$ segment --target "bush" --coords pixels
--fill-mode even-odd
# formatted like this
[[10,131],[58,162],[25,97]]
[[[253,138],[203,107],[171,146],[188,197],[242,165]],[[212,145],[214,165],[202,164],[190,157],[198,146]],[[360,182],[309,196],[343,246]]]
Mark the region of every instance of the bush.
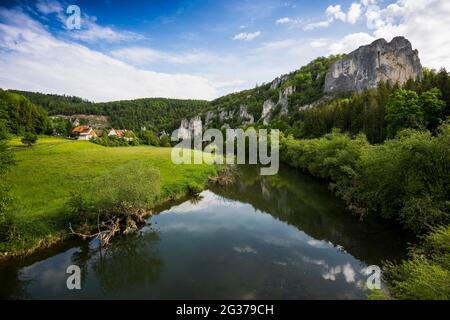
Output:
[[38,139],[37,135],[33,133],[29,132],[26,132],[21,140],[21,142],[29,147],[36,143]]
[[410,254],[410,260],[405,261],[400,264],[386,263],[384,277],[387,282],[389,290],[391,296],[397,299],[419,299],[446,300],[450,299],[450,225],[435,228],[425,237],[423,243],[419,246],[412,248]]
[[402,226],[417,233],[424,232],[437,225],[450,223],[450,156],[450,119],[441,125],[436,136],[427,131],[406,130],[399,133],[395,139],[388,140],[383,145],[370,146],[364,136],[360,135],[352,139],[349,135],[336,132],[317,139],[303,140],[296,140],[291,137],[281,138],[281,159],[291,165],[308,172],[317,177],[328,180],[337,194],[345,200],[352,210],[360,214],[376,213],[386,218],[397,219]]
[[[94,222],[98,215],[103,216],[118,216],[125,215],[134,210],[143,209],[145,210],[150,208],[154,205],[160,194],[160,178],[159,171],[147,165],[139,163],[132,163],[108,173],[100,177],[88,186],[80,186],[80,190],[74,190],[67,204],[72,213],[72,222],[79,224],[87,222]],[[87,188],[94,191],[87,195],[81,191]]]
[[167,135],[162,135],[160,138],[160,146],[163,147],[171,147],[170,141],[170,137]]
[[188,191],[190,195],[196,195],[200,193],[203,189],[203,188],[199,183],[195,182],[190,182],[188,186]]
[[154,146],[158,146],[160,145],[160,141],[157,135],[153,132],[149,130],[146,130],[139,133],[139,138],[142,142],[144,144]]

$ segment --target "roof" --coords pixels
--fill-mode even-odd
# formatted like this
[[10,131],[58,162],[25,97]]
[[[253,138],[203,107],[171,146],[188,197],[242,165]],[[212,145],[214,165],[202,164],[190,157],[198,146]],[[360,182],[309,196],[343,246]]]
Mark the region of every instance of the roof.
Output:
[[116,135],[119,137],[124,137],[125,136],[125,132],[122,130],[114,130],[116,131]]
[[86,125],[81,125],[83,126],[78,126],[73,129],[72,132],[75,133],[82,134],[82,133],[86,134],[89,133],[90,129],[91,131],[92,129],[91,127]]

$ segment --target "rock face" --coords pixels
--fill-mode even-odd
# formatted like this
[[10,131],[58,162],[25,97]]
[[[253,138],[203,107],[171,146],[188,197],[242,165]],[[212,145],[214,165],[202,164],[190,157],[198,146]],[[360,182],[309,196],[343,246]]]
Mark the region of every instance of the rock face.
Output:
[[423,78],[423,70],[417,50],[413,50],[410,42],[405,37],[396,37],[389,43],[383,39],[379,39],[369,45],[363,46],[349,54],[342,60],[338,61],[331,66],[326,75],[324,93],[350,92],[355,91],[359,92],[369,88],[376,87],[380,81],[403,84],[410,79]]
[[262,121],[263,119],[263,124],[266,125],[268,124],[270,120],[271,112],[276,106],[276,105],[273,101],[269,99],[270,100],[266,100],[263,105],[263,109],[261,117]]
[[194,132],[202,132],[202,122],[201,118],[198,116],[189,120],[187,119],[182,119],[180,126],[177,131],[177,137],[180,139],[192,139],[194,136]]
[[278,103],[273,102],[271,99],[266,100],[263,105],[263,109],[261,117],[262,120],[264,125],[268,124],[272,116],[272,112],[278,105],[281,107],[280,111],[280,115],[284,115],[288,114],[289,99],[288,101],[289,96],[295,92],[296,88],[294,86],[290,86],[282,90],[279,91],[279,99]]
[[282,77],[278,77],[273,80],[271,84],[271,87],[270,87],[272,90],[276,90],[283,82],[287,80],[288,77],[286,76],[280,76]]
[[283,115],[288,114],[288,97],[295,92],[296,88],[293,86],[288,86],[284,91],[280,91],[279,94],[279,101],[278,103],[281,107],[280,114]]
[[241,105],[240,108],[239,113],[239,117],[244,125],[251,124],[255,123],[254,122],[254,118],[253,115],[249,114],[248,111],[247,106]]

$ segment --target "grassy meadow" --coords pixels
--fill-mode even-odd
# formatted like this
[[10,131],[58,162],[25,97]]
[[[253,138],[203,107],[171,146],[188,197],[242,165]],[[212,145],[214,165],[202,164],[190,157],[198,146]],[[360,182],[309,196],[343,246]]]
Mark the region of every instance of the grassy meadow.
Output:
[[43,239],[50,240],[66,234],[71,213],[67,203],[72,192],[78,192],[93,197],[102,193],[105,186],[106,190],[109,183],[120,184],[120,178],[110,181],[106,178],[110,172],[124,168],[145,167],[153,168],[158,178],[152,191],[156,193],[154,205],[169,199],[180,197],[193,189],[204,188],[209,176],[215,174],[217,169],[215,166],[201,165],[174,165],[170,158],[172,148],[162,148],[146,146],[113,148],[105,147],[88,142],[49,137],[40,137],[37,144],[31,147],[24,146],[18,138],[10,141],[17,161],[5,178],[11,189],[11,193],[13,198],[12,205],[16,231],[13,243],[8,243],[0,251],[21,251],[43,245]]

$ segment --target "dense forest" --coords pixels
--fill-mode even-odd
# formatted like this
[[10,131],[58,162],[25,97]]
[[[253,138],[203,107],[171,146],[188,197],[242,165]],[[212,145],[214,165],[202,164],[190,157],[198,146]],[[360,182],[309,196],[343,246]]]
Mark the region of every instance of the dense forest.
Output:
[[72,115],[76,114],[97,115],[109,116],[111,120],[111,127],[134,130],[139,130],[143,127],[157,132],[165,130],[170,131],[176,129],[179,125],[182,118],[189,117],[199,113],[205,108],[209,102],[201,100],[182,100],[176,99],[154,98],[98,103],[90,102],[77,97],[63,96],[49,94],[45,94],[14,90],[13,92],[20,94],[28,98],[32,102],[41,106],[48,111],[49,115]]
[[38,105],[31,103],[30,100],[21,95],[7,91],[0,90],[0,132],[6,132],[18,135],[22,135],[26,132],[31,132],[39,134],[50,133],[52,132],[51,124],[46,111]]
[[[424,79],[420,81],[409,80],[401,89],[397,84],[379,83],[378,88],[366,90],[362,93],[355,93],[329,101],[325,101],[312,108],[296,111],[287,119],[283,119],[281,125],[279,119],[274,120],[272,126],[283,126],[284,129],[298,138],[310,138],[319,137],[337,128],[344,132],[348,132],[353,135],[363,132],[372,143],[379,143],[385,140],[388,136],[393,137],[400,127],[420,127],[427,128],[433,131],[437,128],[439,121],[450,115],[450,77],[447,70],[443,69],[438,72],[425,70]],[[408,113],[410,125],[403,123],[393,123],[388,127],[385,116],[387,112],[393,117],[403,117]],[[436,104],[438,100],[443,101]]]

